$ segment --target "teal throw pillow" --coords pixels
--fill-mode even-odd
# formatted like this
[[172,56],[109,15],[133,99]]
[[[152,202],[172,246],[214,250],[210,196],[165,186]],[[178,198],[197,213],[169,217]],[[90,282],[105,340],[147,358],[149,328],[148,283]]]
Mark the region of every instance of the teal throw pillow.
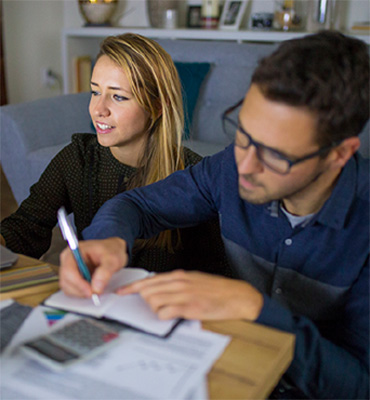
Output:
[[178,71],[183,90],[183,97],[185,120],[184,135],[184,139],[188,139],[190,136],[190,131],[192,123],[194,111],[202,83],[210,69],[211,65],[210,63],[197,63],[175,62],[175,65]]

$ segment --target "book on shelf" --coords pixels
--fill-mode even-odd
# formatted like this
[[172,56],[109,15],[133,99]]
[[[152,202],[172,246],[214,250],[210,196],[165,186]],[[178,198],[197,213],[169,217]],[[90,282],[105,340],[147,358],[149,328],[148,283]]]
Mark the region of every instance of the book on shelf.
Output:
[[74,91],[75,93],[84,92],[89,92],[91,89],[90,83],[91,79],[92,67],[92,61],[90,56],[80,56],[74,58],[73,62],[74,66],[74,77],[73,75]]
[[366,21],[362,22],[358,22],[354,24],[351,28],[352,31],[361,31],[365,33],[366,32],[370,32],[370,21]]
[[40,265],[31,267],[27,266],[9,270],[0,274],[0,300],[19,296],[23,296],[40,292],[41,289],[51,288],[50,289],[58,287],[58,274],[47,264],[42,264]]

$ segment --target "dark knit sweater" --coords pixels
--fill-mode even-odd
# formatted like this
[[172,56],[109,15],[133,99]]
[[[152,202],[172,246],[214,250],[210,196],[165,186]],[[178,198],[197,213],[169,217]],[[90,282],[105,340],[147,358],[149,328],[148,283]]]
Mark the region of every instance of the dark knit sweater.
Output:
[[[105,201],[126,190],[127,181],[137,169],[120,163],[111,153],[110,149],[98,144],[95,134],[73,134],[72,142],[56,155],[43,173],[38,182],[31,187],[29,197],[24,200],[16,212],[1,222],[0,231],[6,242],[7,247],[15,252],[38,258],[44,254],[50,246],[52,231],[57,222],[57,210],[63,205],[69,213],[73,213],[75,225],[80,239],[82,230],[90,225],[92,218]],[[163,271],[175,268],[212,270],[217,273],[224,273],[225,259],[217,222],[210,222],[194,228],[181,229],[181,248],[176,250],[173,254],[158,248],[145,249],[134,252],[130,265],[154,271]],[[193,165],[202,160],[200,156],[185,147],[184,151],[185,167]]]

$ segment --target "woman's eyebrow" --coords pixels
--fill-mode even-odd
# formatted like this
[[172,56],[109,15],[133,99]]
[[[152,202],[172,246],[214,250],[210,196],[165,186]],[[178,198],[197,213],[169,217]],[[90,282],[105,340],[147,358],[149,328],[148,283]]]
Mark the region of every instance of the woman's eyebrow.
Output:
[[[132,93],[123,88],[118,86],[109,86],[107,87],[111,90],[114,90],[123,91],[127,93]],[[91,85],[95,86],[99,86],[99,84],[92,81],[91,80]]]
[[112,86],[107,87],[112,90],[117,90],[126,92],[128,91],[123,88],[121,87]]

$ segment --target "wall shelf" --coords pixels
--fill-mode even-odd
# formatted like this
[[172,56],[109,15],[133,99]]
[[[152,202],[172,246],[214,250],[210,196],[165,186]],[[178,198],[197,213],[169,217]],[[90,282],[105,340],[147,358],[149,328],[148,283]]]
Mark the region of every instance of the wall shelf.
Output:
[[[65,36],[72,37],[89,37],[102,38],[111,35],[117,35],[127,32],[131,32],[154,38],[186,39],[209,40],[253,41],[258,42],[278,42],[304,36],[309,32],[292,32],[248,30],[237,30],[237,31],[217,29],[218,30],[196,29],[188,29],[184,28],[178,29],[140,28],[134,27],[82,27],[84,28],[65,29],[63,32]],[[350,34],[370,44],[370,34],[358,34],[350,33]]]
[[70,37],[105,37],[109,35],[117,35],[126,32],[131,32],[143,35],[148,37],[162,39],[186,39],[209,40],[251,41],[278,42],[305,35],[305,32],[288,32],[266,31],[261,31],[241,30],[235,31],[229,30],[185,29],[187,28],[177,29],[143,28],[127,27],[103,27],[99,28],[89,27],[84,28],[68,29],[64,30],[64,34]]
[[[85,55],[89,55],[95,57],[99,47],[99,42],[104,38],[111,35],[116,35],[130,32],[156,39],[209,40],[215,40],[245,42],[279,42],[308,35],[308,32],[292,32],[239,30],[235,31],[218,29],[216,30],[194,29],[168,29],[148,28],[126,27],[83,27],[81,28],[74,28],[64,29],[62,33],[62,53],[64,93],[71,93],[73,86],[72,77],[73,59],[78,56]],[[350,33],[351,35],[364,41],[370,46],[370,38],[369,33],[363,35]]]

